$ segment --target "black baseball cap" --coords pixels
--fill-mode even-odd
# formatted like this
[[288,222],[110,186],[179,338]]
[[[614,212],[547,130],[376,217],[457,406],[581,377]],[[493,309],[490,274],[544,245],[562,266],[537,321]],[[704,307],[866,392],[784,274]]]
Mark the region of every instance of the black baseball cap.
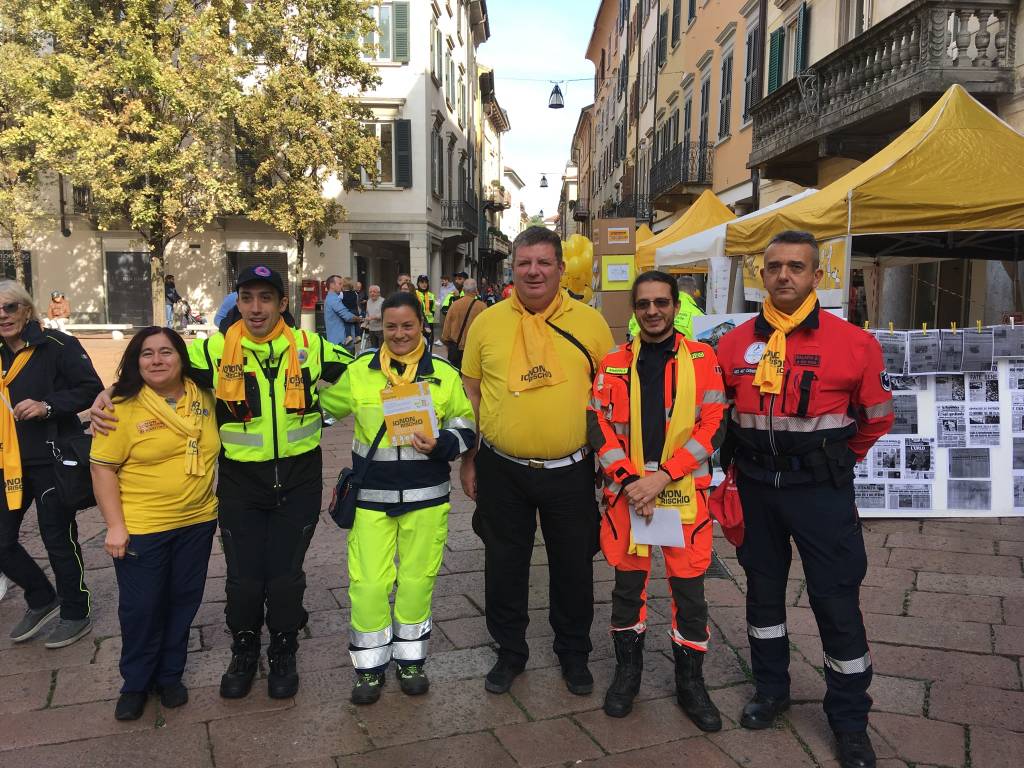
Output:
[[254,282],[264,282],[273,286],[278,292],[281,297],[285,296],[284,284],[281,275],[274,270],[264,265],[254,265],[243,270],[237,277],[235,288],[236,292],[243,285]]
[[459,278],[467,279],[469,278],[469,274],[464,271],[461,271],[454,274],[454,277]]
[[427,275],[419,275],[417,278],[417,283],[420,282],[428,282],[429,284],[429,279]]

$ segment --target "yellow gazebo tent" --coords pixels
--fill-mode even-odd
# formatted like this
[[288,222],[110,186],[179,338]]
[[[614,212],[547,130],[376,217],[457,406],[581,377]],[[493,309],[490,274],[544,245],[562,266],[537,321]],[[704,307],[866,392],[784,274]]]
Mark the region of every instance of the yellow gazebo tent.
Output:
[[647,224],[642,224],[637,230],[635,236],[636,243],[639,244],[655,236],[653,232]]
[[880,235],[908,233],[1024,230],[1024,137],[979,103],[961,85],[953,85],[924,115],[884,149],[836,181],[804,199],[761,216],[753,216],[727,228],[724,255],[754,255],[762,253],[773,235],[784,229],[808,230],[821,241],[848,235]]
[[736,218],[735,214],[710,190],[705,190],[683,215],[675,222],[663,231],[641,242],[638,230],[635,261],[637,274],[655,268],[655,255],[656,249]]

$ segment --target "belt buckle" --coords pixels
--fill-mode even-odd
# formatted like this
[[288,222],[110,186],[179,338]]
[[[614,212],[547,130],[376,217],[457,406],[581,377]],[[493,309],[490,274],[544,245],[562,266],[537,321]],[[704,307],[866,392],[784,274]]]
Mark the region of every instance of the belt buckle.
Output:
[[534,469],[545,469],[545,463],[543,460],[529,459],[528,458],[527,463],[528,467]]

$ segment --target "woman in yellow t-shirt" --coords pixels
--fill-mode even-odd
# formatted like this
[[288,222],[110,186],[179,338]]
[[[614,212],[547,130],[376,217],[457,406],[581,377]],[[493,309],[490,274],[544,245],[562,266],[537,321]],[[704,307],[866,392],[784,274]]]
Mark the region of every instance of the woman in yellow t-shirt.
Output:
[[104,548],[113,558],[119,593],[119,617],[123,640],[120,669],[124,681],[114,715],[119,720],[134,720],[142,716],[150,689],[155,687],[165,708],[185,705],[189,693],[181,681],[186,658],[189,629],[201,603],[217,516],[217,501],[214,491],[215,465],[220,447],[212,392],[200,389],[190,377],[189,359],[183,339],[171,329],[152,326],[135,335],[126,348],[111,395],[118,405],[119,429],[94,438],[91,453],[92,474],[95,496],[108,528]]

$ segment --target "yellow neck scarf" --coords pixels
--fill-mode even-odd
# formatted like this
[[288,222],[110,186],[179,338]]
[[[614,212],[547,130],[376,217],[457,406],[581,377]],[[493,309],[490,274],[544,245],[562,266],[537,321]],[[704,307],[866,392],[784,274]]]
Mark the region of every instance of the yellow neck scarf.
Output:
[[[425,351],[425,341],[421,334],[418,346],[410,352],[403,355],[394,355],[391,351],[386,340],[379,350],[379,358],[381,370],[387,378],[391,386],[398,386],[402,384],[408,384],[413,382],[418,368],[418,364]],[[397,373],[392,367],[392,362],[402,363],[406,366],[401,374]]]
[[[680,340],[676,358],[677,376],[675,398],[661,456],[661,464],[672,456],[690,437],[695,424],[696,404],[696,383],[693,363],[685,342]],[[631,347],[633,360],[630,372],[630,459],[641,478],[646,474],[643,444],[641,387],[637,370],[641,344],[639,336],[633,340]],[[692,473],[678,481],[670,482],[658,497],[656,506],[679,508],[681,522],[689,524],[694,522],[697,513],[696,490]],[[649,556],[649,545],[634,543],[631,530],[628,553],[644,557]]]
[[766,297],[763,306],[763,315],[765,319],[774,330],[768,342],[755,373],[753,385],[760,388],[761,394],[777,394],[781,392],[786,354],[786,337],[804,321],[814,309],[817,303],[816,291],[812,291],[793,314],[786,314],[774,306],[770,297]]
[[28,362],[35,350],[30,346],[27,351],[20,354],[15,354],[12,365],[6,375],[0,377],[0,397],[4,398],[0,411],[0,450],[2,450],[2,466],[4,481],[4,489],[8,510],[15,511],[21,509],[23,490],[23,478],[19,443],[14,416],[12,410],[13,405],[8,388]]
[[241,341],[243,337],[258,344],[271,342],[283,334],[289,343],[285,384],[285,408],[302,410],[306,407],[306,402],[301,369],[298,358],[296,341],[292,329],[288,327],[283,318],[279,318],[278,322],[270,333],[263,337],[257,337],[250,334],[242,319],[237,321],[226,331],[223,355],[219,368],[219,377],[216,389],[216,394],[218,398],[227,402],[239,402],[245,400],[243,350]]
[[138,402],[153,416],[174,432],[185,439],[186,475],[199,476],[205,475],[205,466],[201,460],[199,444],[202,429],[203,411],[203,403],[200,391],[192,379],[186,378],[184,383],[185,389],[184,401],[188,404],[187,415],[182,417],[174,407],[170,407],[165,399],[148,386],[144,384],[137,397]]
[[546,321],[555,315],[561,308],[567,296],[562,289],[542,313],[532,313],[525,308],[515,289],[509,299],[514,309],[520,313],[519,325],[515,333],[508,370],[508,389],[514,393],[540,387],[557,385],[565,381],[566,377],[555,349],[554,332],[548,326]]

